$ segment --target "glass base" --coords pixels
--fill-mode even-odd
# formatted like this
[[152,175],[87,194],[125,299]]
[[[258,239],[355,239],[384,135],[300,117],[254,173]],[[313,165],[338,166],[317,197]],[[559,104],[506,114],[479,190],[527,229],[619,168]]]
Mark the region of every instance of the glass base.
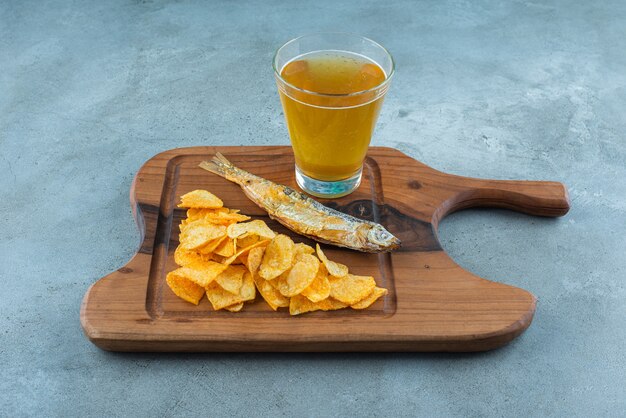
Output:
[[297,184],[306,192],[314,196],[324,198],[336,198],[348,195],[358,188],[361,182],[362,168],[354,175],[352,177],[338,181],[323,181],[314,179],[302,173],[296,165],[295,173]]

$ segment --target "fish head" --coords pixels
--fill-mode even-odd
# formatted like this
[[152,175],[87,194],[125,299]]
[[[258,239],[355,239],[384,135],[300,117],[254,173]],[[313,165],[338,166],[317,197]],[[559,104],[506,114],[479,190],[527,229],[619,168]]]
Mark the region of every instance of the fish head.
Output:
[[372,246],[376,247],[378,251],[390,251],[399,247],[401,243],[401,241],[382,226],[378,224],[374,224],[371,228],[368,233],[367,238],[368,243],[372,244]]

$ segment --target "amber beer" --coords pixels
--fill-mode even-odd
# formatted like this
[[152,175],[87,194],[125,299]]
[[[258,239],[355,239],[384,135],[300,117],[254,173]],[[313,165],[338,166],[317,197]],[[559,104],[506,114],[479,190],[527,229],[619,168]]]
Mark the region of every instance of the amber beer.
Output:
[[[381,46],[374,44],[386,53],[389,58],[387,71],[375,60],[356,48],[320,49],[298,54],[288,60],[284,59],[280,68],[275,66],[280,96],[296,162],[296,179],[302,188],[313,195],[325,197],[336,197],[350,193],[359,185],[363,163],[383,101],[393,66],[391,58]],[[299,52],[306,48],[300,45]]]
[[293,147],[297,165],[306,176],[325,181],[338,181],[354,176],[360,169],[368,147],[383,100],[383,96],[376,98],[370,95],[360,98],[351,97],[350,94],[373,89],[387,78],[380,66],[360,55],[333,51],[323,51],[305,55],[285,65],[281,72],[283,79],[297,88],[322,94],[309,99],[295,90],[292,97],[280,91],[281,99]]

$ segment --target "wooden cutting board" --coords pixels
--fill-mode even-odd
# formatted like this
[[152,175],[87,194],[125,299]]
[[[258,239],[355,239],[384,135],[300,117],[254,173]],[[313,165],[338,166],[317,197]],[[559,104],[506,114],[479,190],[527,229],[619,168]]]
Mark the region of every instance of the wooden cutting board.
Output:
[[289,234],[296,242],[311,242],[269,219],[266,213],[246,198],[238,186],[199,168],[198,164],[219,151],[241,168],[276,182],[296,188],[293,171],[294,161],[290,147],[272,146],[268,147],[196,147],[170,150],[157,155],[144,164],[133,181],[130,196],[133,212],[141,234],[141,243],[137,253],[125,266],[101,279],[91,286],[83,300],[80,315],[84,332],[93,343],[102,349],[120,351],[477,351],[493,349],[507,343],[522,333],[531,324],[537,299],[526,290],[485,280],[459,267],[443,250],[437,238],[438,223],[447,214],[464,208],[480,206],[501,207],[541,216],[562,216],[570,209],[567,191],[563,184],[554,182],[482,180],[451,175],[437,171],[391,148],[371,148],[365,163],[362,184],[355,193],[339,199],[322,201],[327,205],[357,217],[381,223],[402,240],[402,248],[392,253],[368,254],[326,246],[328,256],[348,265],[356,274],[373,275],[380,286],[389,289],[389,294],[366,310],[344,310],[312,313],[291,317],[285,309],[274,312],[259,298],[239,313],[213,311],[205,297],[198,307],[178,299],[165,284],[165,273],[175,268],[173,254],[178,242],[178,225],[186,211],[175,207],[181,195],[197,188],[207,189],[221,198],[226,206],[266,221],[273,229]]

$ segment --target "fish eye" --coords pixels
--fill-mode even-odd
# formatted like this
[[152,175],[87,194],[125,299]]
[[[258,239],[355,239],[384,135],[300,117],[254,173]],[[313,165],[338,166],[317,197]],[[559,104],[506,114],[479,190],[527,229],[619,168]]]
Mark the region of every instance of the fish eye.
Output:
[[375,225],[371,230],[369,235],[372,240],[380,244],[384,244],[386,240],[390,239],[391,235],[388,231],[386,231],[383,227],[379,225]]
[[375,226],[378,234],[383,235],[383,236],[388,234],[388,233],[382,226],[378,225]]

